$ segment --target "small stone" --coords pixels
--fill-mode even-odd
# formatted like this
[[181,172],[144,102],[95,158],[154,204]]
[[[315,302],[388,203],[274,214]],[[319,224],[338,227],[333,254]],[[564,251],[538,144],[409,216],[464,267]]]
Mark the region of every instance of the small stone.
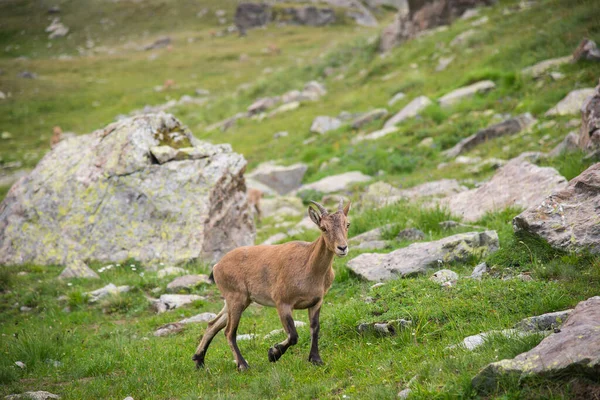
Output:
[[447,269],[436,271],[429,279],[441,285],[448,283],[454,284],[458,279],[458,274],[453,271]]
[[17,366],[22,369],[25,369],[26,367],[25,363],[24,363],[20,361],[16,361],[15,364]]
[[278,132],[273,135],[273,138],[276,139],[289,136],[289,133],[286,131],[280,131],[282,132]]
[[6,400],[15,400],[19,399],[28,400],[43,400],[56,399],[60,399],[60,396],[44,391],[30,391],[19,394],[15,394],[11,395],[5,397]]
[[310,131],[315,133],[324,134],[329,131],[337,129],[341,126],[342,122],[336,118],[325,116],[319,116],[314,119],[310,129]]
[[183,289],[191,289],[201,284],[212,284],[207,275],[200,274],[198,275],[188,275],[180,276],[176,278],[171,282],[167,286],[167,290],[172,292],[176,292]]
[[241,335],[237,335],[236,339],[238,340],[236,341],[243,341],[255,339],[258,336],[254,334],[239,334]]
[[405,388],[407,389],[404,389],[398,393],[398,398],[404,400],[408,398],[412,391],[410,388]]
[[375,284],[370,287],[371,290],[375,289],[379,287],[385,286],[385,283],[381,282]]
[[178,267],[167,267],[162,269],[157,272],[157,277],[159,278],[163,278],[167,276],[173,275],[177,275],[186,274],[188,271],[182,268]]
[[405,98],[407,96],[403,93],[401,92],[397,92],[388,102],[388,105],[391,106],[395,104],[397,102]]
[[32,308],[30,307],[25,306],[21,306],[20,309],[21,312],[28,312],[32,310]]
[[487,273],[487,269],[488,269],[487,265],[484,261],[483,263],[477,265],[474,269],[470,277],[474,279],[480,280],[483,276],[483,274]]

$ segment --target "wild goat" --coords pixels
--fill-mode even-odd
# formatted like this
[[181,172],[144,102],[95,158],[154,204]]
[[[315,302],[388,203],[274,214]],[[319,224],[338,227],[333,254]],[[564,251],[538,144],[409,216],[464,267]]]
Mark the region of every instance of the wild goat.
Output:
[[315,364],[323,364],[318,350],[319,320],[320,311],[324,296],[331,286],[334,278],[334,272],[332,267],[334,255],[344,258],[348,253],[347,239],[349,224],[347,217],[350,207],[350,202],[344,207],[341,199],[336,213],[330,214],[320,203],[310,201],[318,208],[320,214],[309,205],[308,214],[321,231],[320,237],[311,243],[296,241],[278,245],[264,245],[240,247],[229,252],[214,266],[212,275],[225,300],[224,307],[216,317],[210,322],[193,358],[198,368],[203,366],[207,350],[214,336],[226,326],[225,334],[234,356],[239,370],[246,370],[248,366],[236,343],[237,330],[242,313],[253,301],[264,306],[276,307],[282,324],[287,334],[286,340],[271,347],[268,351],[268,361],[275,362],[284,354],[289,347],[297,343],[298,336],[292,315],[293,309],[308,309],[312,342],[308,360]]

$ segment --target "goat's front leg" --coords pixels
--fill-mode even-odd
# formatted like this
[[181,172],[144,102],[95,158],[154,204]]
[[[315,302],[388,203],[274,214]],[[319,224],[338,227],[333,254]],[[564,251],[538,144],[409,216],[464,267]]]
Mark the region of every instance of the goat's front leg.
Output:
[[288,336],[286,340],[280,343],[276,344],[268,350],[268,357],[270,362],[276,362],[287,350],[291,346],[296,344],[298,340],[298,336],[292,315],[292,305],[281,305],[282,304],[276,306],[282,324]]
[[319,319],[320,315],[321,303],[320,301],[318,304],[308,309],[309,323],[310,323],[311,341],[312,341],[309,356],[309,361],[316,365],[323,365],[323,362],[320,356],[319,352],[318,343],[320,327],[320,323]]

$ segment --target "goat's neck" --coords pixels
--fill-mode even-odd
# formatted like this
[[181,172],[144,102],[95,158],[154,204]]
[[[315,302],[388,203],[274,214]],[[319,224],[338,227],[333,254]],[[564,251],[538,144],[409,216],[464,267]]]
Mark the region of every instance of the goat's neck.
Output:
[[311,271],[316,274],[325,274],[331,268],[333,261],[334,253],[327,248],[324,238],[320,236],[316,241],[312,243],[311,248],[311,252],[309,257],[309,261],[308,265]]

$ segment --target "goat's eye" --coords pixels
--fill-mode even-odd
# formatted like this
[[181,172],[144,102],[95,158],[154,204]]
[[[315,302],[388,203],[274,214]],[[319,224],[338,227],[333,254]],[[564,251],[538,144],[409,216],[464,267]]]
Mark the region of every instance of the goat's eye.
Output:
[[347,223],[346,228],[349,229],[350,225],[350,223]]
[[324,227],[319,228],[324,232],[325,232],[328,230]]

